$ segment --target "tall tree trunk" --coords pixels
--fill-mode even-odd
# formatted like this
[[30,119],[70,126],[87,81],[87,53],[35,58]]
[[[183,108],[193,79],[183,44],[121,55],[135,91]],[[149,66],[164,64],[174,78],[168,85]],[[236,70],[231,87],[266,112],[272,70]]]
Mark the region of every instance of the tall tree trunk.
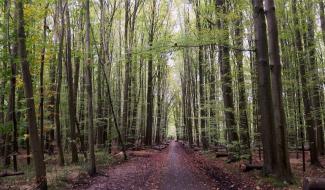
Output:
[[[325,43],[325,23],[324,2],[323,0],[319,0],[320,17],[321,25],[322,35],[324,45]],[[322,91],[323,88],[320,85],[320,99],[322,110],[318,110],[321,112],[322,117],[323,125],[325,125],[325,113],[324,115],[325,109],[324,110],[325,105],[325,96],[324,98],[325,94]],[[324,81],[323,79],[323,83],[324,85]],[[325,149],[324,152],[322,153],[325,153]],[[324,61],[323,64],[324,66]],[[325,75],[325,72],[324,73]]]
[[218,130],[217,117],[216,119],[217,113],[217,98],[216,81],[217,77],[216,60],[215,54],[216,56],[216,46],[212,45],[210,48],[210,75],[209,79],[210,95],[209,97],[211,106],[210,107],[210,123],[211,129],[209,129],[213,132],[212,136],[213,140],[217,138]]
[[[147,116],[146,129],[146,133],[145,144],[147,145],[151,145],[152,143],[152,133],[153,113],[153,106],[154,108],[153,99],[153,72],[153,53],[150,53],[148,61],[148,77],[147,96]],[[155,22],[156,6],[156,1],[152,0],[152,7],[150,21],[149,38],[149,42],[150,49],[152,48],[154,37]]]
[[161,131],[162,113],[162,109],[163,105],[162,104],[163,100],[163,96],[162,98],[164,92],[162,90],[162,84],[163,66],[159,65],[158,64],[157,73],[158,71],[157,82],[157,114],[156,131],[156,136],[155,140],[156,144],[160,144],[161,142]]
[[273,172],[276,165],[277,158],[276,145],[274,140],[275,132],[274,115],[273,111],[272,94],[271,88],[270,69],[268,58],[268,52],[266,26],[265,16],[263,4],[263,0],[253,0],[254,16],[254,21],[256,40],[257,61],[258,83],[258,91],[259,111],[261,115],[261,131],[263,147],[264,173],[268,174]]
[[46,13],[43,20],[43,45],[41,53],[41,58],[40,77],[40,101],[39,105],[40,119],[39,117],[40,123],[40,133],[41,147],[44,153],[44,72],[45,56],[47,37],[46,33],[47,27],[47,20],[46,22],[48,3],[45,8],[46,9]]
[[[238,78],[237,76],[239,99],[239,119],[241,146],[242,144],[241,152],[243,152],[248,155],[251,156],[250,149],[250,143],[249,128],[248,119],[247,108],[247,104],[245,82],[243,63],[243,52],[239,50],[235,50],[235,54],[237,66],[237,70]],[[237,48],[242,48],[243,46],[243,35],[241,18],[236,21],[236,26],[235,33],[237,44]],[[242,13],[238,16],[242,17]]]
[[[105,137],[104,139],[105,132],[104,134],[105,129],[104,128],[106,124],[104,123],[108,122],[103,118],[103,106],[102,92],[103,94],[102,85],[102,69],[104,69],[101,64],[98,65],[97,78],[97,141],[98,145],[103,145]],[[105,12],[104,1],[100,0],[100,41],[99,58],[103,64],[104,66],[106,61],[105,56],[104,46],[105,40],[105,26],[104,24],[106,19],[105,18]]]
[[55,108],[56,100],[55,102],[56,82],[56,76],[55,78],[56,73],[55,62],[55,57],[57,56],[53,55],[51,57],[51,62],[49,75],[50,81],[50,90],[51,94],[49,98],[49,102],[48,109],[49,113],[48,120],[49,120],[51,125],[51,129],[49,131],[47,136],[46,137],[46,144],[45,146],[48,151],[49,155],[53,154],[54,152],[55,131],[54,129],[55,125]]
[[[10,8],[11,4],[10,0],[6,0],[5,2],[6,14],[5,12],[6,22],[6,32],[5,36],[6,42],[6,51],[8,58],[8,63],[10,63],[11,69],[10,90],[8,106],[8,115],[7,120],[12,123],[13,129],[12,140],[13,138],[13,165],[14,171],[17,171],[17,164],[18,144],[17,140],[18,136],[17,122],[16,113],[16,75],[17,73],[16,62],[12,60],[17,57],[17,50],[18,46],[17,39],[16,37],[15,42],[13,45],[13,50],[11,53],[10,31],[10,24],[9,20],[10,16]],[[7,158],[5,156],[5,160],[6,164],[11,162],[7,162]],[[17,24],[17,18],[15,18],[15,24]],[[16,30],[14,33],[16,34]],[[9,156],[8,159],[10,159]]]
[[33,157],[36,177],[36,180],[40,189],[47,189],[46,169],[43,154],[37,129],[37,123],[35,107],[32,81],[27,57],[25,30],[23,6],[23,0],[15,0],[17,20],[18,57],[19,57],[21,65],[24,84],[24,88],[25,92],[26,102],[28,110],[27,112],[30,135],[30,142],[32,150]]
[[286,120],[283,103],[282,97],[283,93],[282,86],[281,70],[282,70],[281,64],[279,43],[278,34],[278,29],[274,1],[272,0],[265,0],[266,14],[267,21],[268,27],[268,37],[269,54],[271,69],[272,91],[272,96],[274,112],[274,121],[276,134],[277,156],[277,162],[275,170],[279,178],[291,183],[293,178],[289,161],[288,148],[287,136],[286,127]]
[[[311,84],[310,95],[312,99],[312,112],[313,114],[315,127],[317,131],[316,136],[317,142],[316,140],[318,150],[321,155],[325,155],[324,138],[324,133],[322,124],[321,113],[322,108],[321,105],[321,100],[320,93],[324,93],[320,90],[322,89],[320,85],[319,84],[320,78],[318,73],[318,69],[316,55],[315,29],[315,18],[314,13],[309,12],[307,18],[307,49],[309,60],[309,71],[311,78]],[[308,10],[313,10],[314,8],[314,2],[308,0],[307,5]]]
[[130,12],[129,14],[130,8],[130,0],[125,0],[125,20],[124,37],[125,59],[126,59],[124,75],[125,75],[124,83],[123,98],[123,104],[122,111],[121,124],[123,132],[124,141],[126,142],[127,133],[129,116],[129,99],[130,77],[131,57],[131,53],[129,45],[129,20]]
[[[208,149],[209,144],[208,142],[206,128],[206,122],[205,95],[204,89],[205,87],[205,74],[204,69],[205,65],[204,58],[203,46],[200,46],[199,49],[198,61],[199,79],[199,86],[200,106],[200,119],[201,133],[201,137],[202,141],[203,149]],[[198,30],[199,35],[200,35],[202,28],[200,18],[201,20],[200,13],[200,5],[198,0],[196,0],[196,26]]]
[[191,84],[191,67],[189,55],[189,50],[188,48],[184,50],[184,76],[186,89],[185,90],[185,96],[183,96],[185,103],[186,108],[185,108],[187,128],[188,130],[188,140],[191,147],[193,143],[193,139],[192,120],[192,109],[191,92],[192,88],[193,88]]
[[[7,80],[5,77],[1,77],[0,80],[0,125],[4,126],[5,124],[5,102],[6,86]],[[9,21],[10,11],[9,6],[10,4],[8,0],[4,2],[4,7],[0,7],[4,10],[5,10],[4,19],[6,23],[6,28],[4,28],[8,31],[4,31],[5,35],[5,42],[8,43],[9,41]],[[1,134],[0,139],[2,142],[0,145],[0,156],[4,156],[4,165],[6,168],[8,164],[5,162],[9,161],[6,159],[6,134]],[[1,61],[1,70],[6,71],[7,67],[7,61]],[[11,47],[7,47],[9,51],[9,49]]]
[[62,0],[59,0],[58,5],[58,11],[60,12],[61,18],[61,30],[59,36],[59,45],[58,56],[57,77],[55,105],[55,115],[56,135],[57,144],[59,155],[59,164],[64,167],[64,157],[62,144],[61,133],[60,109],[61,92],[62,78],[62,68],[63,54],[63,50],[64,28],[64,22],[65,24],[64,17],[64,8],[62,4]]
[[319,0],[320,17],[321,24],[322,36],[324,44],[325,42],[325,18],[324,7],[325,9],[324,4],[324,0]]
[[76,119],[75,98],[74,94],[73,75],[72,65],[71,48],[71,35],[70,18],[68,2],[67,0],[67,6],[65,11],[66,21],[66,30],[67,34],[66,35],[66,59],[65,63],[66,69],[67,78],[68,90],[68,106],[69,114],[70,134],[70,142],[72,163],[77,163],[78,161],[78,153],[76,143],[76,129],[75,131],[76,123]]
[[[234,106],[233,94],[232,83],[232,77],[230,61],[229,40],[229,35],[228,22],[224,16],[220,24],[220,28],[224,30],[224,46],[220,47],[221,48],[220,55],[221,53],[220,60],[220,70],[222,85],[223,98],[224,102],[225,116],[227,130],[228,140],[232,147],[231,150],[233,151],[235,150],[233,146],[238,143],[238,138],[237,129],[234,111],[235,111]],[[223,14],[226,15],[228,11],[228,6],[224,0],[218,0],[218,6],[222,11]]]
[[89,4],[89,0],[86,0],[85,4],[86,18],[86,70],[86,75],[87,73],[86,80],[87,91],[88,117],[88,137],[89,151],[90,155],[89,159],[88,174],[93,177],[96,173],[96,165],[95,161],[96,161],[95,157],[94,142],[94,131],[93,126],[94,128],[93,121],[93,103],[92,76],[92,65],[90,35],[90,15]]
[[303,106],[304,104],[305,119],[307,127],[307,132],[309,141],[310,149],[310,160],[312,165],[316,165],[316,166],[320,165],[316,141],[316,132],[314,128],[314,125],[311,110],[311,101],[308,94],[306,68],[305,59],[303,59],[304,55],[302,40],[302,35],[299,28],[300,24],[298,15],[297,10],[297,0],[293,0],[292,6],[293,16],[294,14],[295,33],[295,37],[296,41],[295,44],[298,51],[299,68],[301,77],[300,77],[302,88]]
[[196,144],[199,148],[200,145],[200,141],[199,126],[199,120],[198,118],[199,114],[198,105],[199,99],[198,101],[197,84],[197,70],[194,66],[194,73],[191,73],[190,77],[191,77],[193,87],[192,92],[191,94],[193,107],[194,123],[196,134]]
[[[75,121],[76,128],[77,130],[77,134],[76,134],[80,141],[80,151],[84,153],[83,154],[86,161],[87,160],[87,156],[86,147],[84,140],[83,134],[81,132],[81,127],[80,123],[81,119],[78,112],[77,113],[78,93],[79,82],[80,70],[80,56],[78,53],[74,55],[74,58],[75,70],[73,78],[73,93]],[[75,47],[72,49],[77,49],[77,51],[80,51],[80,40],[82,44],[83,40],[84,42],[84,37],[82,36],[81,38],[77,37],[75,41],[76,43]],[[81,35],[81,32],[83,28],[83,25],[80,25],[79,28],[80,32],[75,35],[77,36]],[[81,13],[79,23],[83,22],[83,13],[82,15]],[[79,98],[79,102],[81,102],[81,105],[84,105],[83,98]],[[81,88],[81,94],[84,94],[84,88]],[[79,109],[81,114],[83,110],[84,109]],[[83,106],[80,106],[80,108],[83,108]],[[84,87],[84,85],[81,86]]]

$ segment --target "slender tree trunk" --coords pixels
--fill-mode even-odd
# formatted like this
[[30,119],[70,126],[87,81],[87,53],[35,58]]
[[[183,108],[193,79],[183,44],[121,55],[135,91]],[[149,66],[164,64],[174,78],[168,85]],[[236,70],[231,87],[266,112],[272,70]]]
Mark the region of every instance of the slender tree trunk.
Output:
[[319,0],[320,17],[321,24],[322,36],[324,44],[325,42],[325,19],[324,6],[324,2],[323,0]]
[[[200,106],[200,115],[201,137],[202,141],[203,149],[208,149],[209,144],[208,142],[206,128],[206,118],[205,99],[205,94],[204,90],[205,86],[204,82],[205,80],[204,69],[205,65],[204,58],[204,52],[203,46],[200,46],[199,49],[198,61],[199,79],[199,86]],[[202,29],[201,25],[200,16],[200,6],[199,1],[197,0],[196,3],[196,26],[198,30],[199,34],[200,33]]]
[[69,114],[70,134],[70,142],[72,163],[77,163],[78,161],[78,153],[76,143],[76,131],[75,129],[76,125],[75,100],[74,92],[73,77],[72,63],[71,50],[71,36],[70,17],[68,4],[68,0],[67,2],[67,6],[65,11],[66,21],[66,33],[67,31],[66,38],[66,59],[65,63],[66,69],[67,78],[68,90],[68,106]]
[[300,30],[298,26],[300,26],[299,18],[297,14],[297,0],[293,0],[292,7],[294,18],[294,23],[296,27],[295,30],[296,47],[298,51],[298,53],[297,51],[299,63],[300,77],[302,88],[303,106],[304,104],[305,119],[307,127],[307,132],[309,141],[310,149],[310,160],[312,165],[314,165],[319,166],[320,164],[318,156],[318,153],[316,141],[316,133],[311,112],[311,101],[308,94],[306,68],[305,59],[303,59],[304,53],[303,49],[302,38]]
[[[230,53],[228,45],[229,45],[229,35],[228,22],[225,17],[223,18],[220,25],[221,27],[224,31],[225,32],[224,37],[225,37],[224,41],[225,45],[221,47],[220,66],[220,70],[222,85],[223,98],[224,102],[225,116],[227,131],[228,138],[228,142],[231,144],[238,144],[238,142],[236,142],[240,139],[238,138],[236,122],[234,112],[235,111],[234,104],[233,95],[231,70],[230,59]],[[226,15],[228,11],[227,5],[228,6],[224,0],[218,0],[218,6],[222,11],[223,14]],[[234,145],[230,145],[234,148],[231,148],[233,152],[235,149]]]
[[[5,104],[6,86],[7,80],[5,77],[1,77],[0,80],[0,125],[4,126],[5,124]],[[5,24],[5,31],[6,29],[4,36],[6,44],[5,46],[8,46],[8,43],[10,43],[9,38],[9,30],[10,6],[10,2],[11,1],[8,0],[4,1],[4,7],[1,7],[2,10],[5,10],[4,16]],[[0,156],[4,157],[4,165],[6,168],[9,164],[8,163],[6,147],[6,142],[7,134],[1,134],[0,139],[2,141],[0,145]],[[2,64],[1,70],[6,71],[8,62],[6,61],[0,61],[2,62],[1,66]],[[10,51],[10,47],[5,47],[9,50],[6,52]]]
[[22,70],[24,85],[25,94],[28,111],[27,110],[29,129],[30,133],[31,145],[34,163],[36,178],[36,180],[40,189],[47,189],[46,169],[44,159],[43,153],[41,147],[39,136],[37,130],[37,123],[35,107],[32,82],[27,55],[26,46],[25,39],[26,41],[25,30],[23,6],[23,0],[15,0],[16,11],[17,19],[18,56],[20,60]]
[[[153,114],[153,110],[154,106],[153,101],[153,75],[153,55],[154,54],[150,53],[148,61],[148,77],[147,96],[147,116],[146,129],[146,133],[145,144],[147,145],[151,145],[152,143],[152,132]],[[151,19],[150,25],[149,36],[149,45],[151,49],[154,38],[155,19],[156,9],[156,1],[152,0],[152,6],[151,15],[150,19]]]
[[161,142],[161,132],[162,114],[162,110],[163,104],[162,106],[163,97],[162,97],[164,92],[162,90],[162,84],[163,66],[159,65],[158,64],[157,73],[158,71],[157,82],[157,114],[156,131],[156,136],[155,140],[156,144],[160,144]]
[[[324,133],[322,124],[321,113],[322,108],[321,105],[321,100],[320,93],[324,93],[320,90],[322,89],[319,84],[320,78],[318,73],[318,69],[316,55],[315,29],[315,18],[314,14],[309,12],[307,18],[307,49],[309,60],[309,71],[311,78],[311,84],[310,95],[312,99],[312,109],[314,120],[315,127],[317,131],[316,136],[317,142],[316,140],[318,150],[321,155],[325,155],[324,138]],[[314,3],[311,1],[307,1],[307,6],[308,10],[313,10],[314,8]]]
[[48,111],[50,112],[48,118],[52,127],[51,127],[46,138],[46,144],[45,146],[48,151],[49,155],[52,155],[54,152],[55,131],[54,129],[55,123],[55,106],[56,100],[55,102],[56,83],[56,79],[55,74],[56,76],[55,59],[56,55],[52,55],[51,60],[50,70],[49,74],[50,82],[50,88],[51,94],[49,98],[49,106]]
[[57,75],[56,93],[55,104],[55,115],[56,135],[57,144],[59,155],[59,164],[64,167],[64,157],[62,143],[61,134],[61,130],[60,111],[61,89],[62,81],[62,66],[63,52],[63,48],[64,28],[64,22],[65,24],[64,17],[64,8],[62,5],[62,0],[59,0],[58,4],[59,8],[58,7],[61,17],[61,31],[59,35],[59,44],[58,57],[57,59],[58,63],[57,70],[58,68]]
[[[87,160],[87,156],[86,147],[84,140],[83,134],[81,134],[81,127],[80,123],[81,119],[77,111],[78,95],[79,80],[80,72],[80,55],[76,54],[75,53],[74,58],[75,70],[73,78],[73,94],[75,121],[75,123],[77,131],[76,137],[78,137],[80,141],[80,150],[83,154],[86,161]],[[80,41],[84,41],[82,36],[81,38],[77,37],[76,44],[74,48],[75,49],[77,49],[77,51],[80,51]],[[81,33],[83,26],[81,25],[79,31],[76,36],[81,35]],[[80,97],[79,102],[81,102],[81,105],[84,105],[83,98],[81,98]],[[83,20],[83,14],[81,14],[80,17],[81,17],[79,22],[82,22]],[[83,110],[83,106],[80,106],[80,114]],[[84,88],[81,88],[82,89],[80,90],[83,96]],[[84,87],[84,85],[81,86]],[[82,114],[81,113],[80,115],[81,116]]]
[[193,143],[193,139],[192,120],[192,110],[191,91],[191,77],[190,73],[191,70],[190,61],[188,49],[185,49],[184,52],[184,72],[185,88],[186,86],[185,92],[185,96],[183,96],[185,102],[185,106],[186,120],[188,132],[188,140],[191,147]]
[[88,114],[88,136],[89,152],[90,154],[89,159],[88,174],[93,177],[96,173],[96,165],[95,161],[96,161],[95,157],[94,142],[94,138],[93,111],[93,103],[92,76],[92,68],[91,53],[90,32],[90,15],[89,4],[89,0],[86,0],[85,4],[86,18],[86,70],[86,74],[87,74],[86,78],[87,94]]
[[125,69],[124,73],[125,77],[123,95],[123,105],[122,110],[121,125],[124,133],[123,134],[125,142],[126,142],[127,133],[129,116],[129,100],[130,76],[131,58],[131,54],[129,44],[129,20],[130,0],[125,0],[125,19],[124,38],[125,58],[126,58]]
[[[11,4],[10,0],[6,0],[8,1],[5,1],[5,6],[6,10],[5,15],[6,19],[5,20],[6,27],[5,25],[6,32],[5,36],[6,42],[6,53],[8,57],[8,63],[10,63],[11,72],[10,87],[10,91],[8,105],[8,114],[7,118],[8,122],[12,123],[13,129],[12,140],[13,140],[12,144],[13,148],[13,165],[14,171],[17,171],[17,160],[18,148],[18,144],[17,140],[18,136],[17,122],[16,115],[16,72],[17,74],[16,62],[12,60],[14,59],[12,58],[17,58],[17,47],[18,49],[17,39],[15,39],[15,43],[13,45],[13,51],[11,51],[11,43],[9,33],[10,35],[10,20],[9,22],[10,14],[10,8]],[[6,150],[8,146],[5,146],[5,158],[4,156],[5,165],[10,164],[10,157],[8,157],[7,152]],[[18,22],[16,18],[14,22]]]
[[43,47],[41,53],[41,58],[40,77],[40,101],[39,105],[40,119],[39,117],[40,123],[40,133],[41,147],[44,153],[44,72],[45,56],[47,37],[46,33],[47,27],[47,20],[46,22],[48,3],[45,8],[46,9],[46,13],[43,20]]
[[[239,98],[239,116],[240,136],[242,148],[241,147],[241,152],[243,152],[248,155],[251,156],[250,149],[250,136],[249,131],[250,131],[249,127],[247,109],[247,102],[246,93],[244,72],[243,63],[243,52],[239,50],[235,50],[235,54],[237,66],[237,70],[238,78],[237,76]],[[243,46],[243,32],[241,28],[242,24],[240,19],[239,18],[236,22],[236,26],[235,33],[237,44],[237,48],[242,48]],[[240,16],[242,16],[241,13]]]
[[199,148],[200,144],[199,125],[199,120],[198,118],[199,114],[198,105],[199,99],[198,101],[197,84],[197,80],[196,75],[197,77],[197,72],[195,68],[194,73],[191,73],[191,78],[193,86],[192,93],[191,92],[192,96],[193,103],[192,101],[193,107],[194,123],[196,134],[196,144]]

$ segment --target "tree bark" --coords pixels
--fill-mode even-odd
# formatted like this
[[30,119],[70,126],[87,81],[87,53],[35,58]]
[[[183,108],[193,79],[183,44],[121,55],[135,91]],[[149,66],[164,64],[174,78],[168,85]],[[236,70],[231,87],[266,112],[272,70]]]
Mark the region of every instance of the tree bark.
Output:
[[156,135],[155,142],[158,146],[161,142],[161,130],[162,114],[162,110],[163,104],[162,106],[163,98],[163,94],[164,92],[162,90],[162,80],[163,70],[162,72],[163,67],[160,65],[158,65],[157,72],[158,72],[157,81],[158,85],[157,94],[157,114],[156,131]]
[[296,38],[295,44],[297,51],[299,63],[300,78],[302,87],[302,93],[304,109],[306,125],[307,125],[307,133],[309,141],[310,149],[310,160],[312,165],[319,166],[320,162],[318,157],[318,153],[316,141],[316,132],[314,128],[314,125],[311,110],[311,99],[309,98],[307,84],[307,79],[306,68],[305,59],[303,59],[304,55],[304,53],[302,41],[302,36],[301,32],[299,28],[300,25],[297,8],[297,0],[293,0],[292,6],[293,16],[294,14],[295,34],[295,40]]
[[323,0],[319,0],[320,17],[321,24],[322,36],[324,44],[325,42],[325,19],[324,6],[324,2]]
[[265,0],[266,14],[267,21],[268,27],[268,37],[269,54],[271,69],[272,96],[274,112],[274,120],[276,135],[276,140],[277,162],[276,166],[275,171],[280,179],[285,180],[290,183],[292,182],[293,178],[290,165],[288,151],[287,133],[286,130],[287,127],[285,114],[282,97],[283,93],[282,84],[282,76],[281,78],[282,71],[278,34],[277,18],[276,17],[274,1],[272,0]]
[[[147,96],[147,116],[146,129],[146,133],[145,144],[148,145],[152,145],[152,133],[153,113],[153,106],[154,108],[153,99],[153,72],[153,55],[154,54],[150,53],[148,63],[148,77]],[[156,1],[152,0],[152,7],[150,21],[149,38],[149,42],[150,49],[152,48],[152,44],[154,39],[155,27],[155,23],[156,5]]]
[[65,64],[66,68],[68,92],[68,108],[69,114],[70,134],[70,139],[69,139],[71,150],[71,159],[72,163],[78,163],[78,152],[76,142],[76,128],[75,130],[76,124],[76,110],[75,106],[76,106],[74,98],[75,99],[76,99],[74,91],[73,76],[72,64],[71,49],[71,33],[70,20],[70,16],[68,4],[68,0],[67,1],[67,6],[65,11],[66,21],[66,59]]
[[268,57],[268,48],[265,17],[264,9],[263,4],[263,0],[252,0],[253,4],[254,12],[254,21],[256,40],[257,62],[258,84],[258,91],[259,111],[261,115],[261,130],[263,149],[264,171],[265,174],[273,173],[277,162],[276,145],[274,140],[275,132],[274,115],[273,111],[272,94],[271,88],[270,69]]
[[125,0],[125,20],[124,37],[125,59],[126,59],[124,75],[125,75],[124,84],[123,96],[123,100],[122,105],[123,105],[122,109],[121,124],[123,132],[124,141],[126,142],[127,138],[128,123],[129,117],[129,99],[130,77],[131,57],[131,53],[129,45],[129,16],[130,4],[130,0]]
[[46,33],[47,27],[47,20],[46,22],[48,3],[45,8],[46,9],[46,13],[43,20],[43,44],[44,42],[41,52],[41,58],[40,77],[40,101],[39,105],[40,119],[39,117],[40,123],[40,135],[41,147],[44,153],[44,69],[45,59],[46,47],[47,37]]
[[[5,36],[6,42],[6,49],[8,57],[8,61],[10,64],[11,69],[10,90],[8,105],[8,118],[7,116],[8,121],[12,123],[13,129],[12,140],[13,138],[13,166],[15,173],[18,170],[17,165],[18,143],[17,141],[18,135],[17,121],[16,114],[16,76],[17,72],[16,63],[13,59],[13,58],[17,58],[18,41],[15,38],[15,43],[13,45],[13,51],[11,51],[10,35],[10,24],[9,20],[10,14],[10,7],[11,3],[10,0],[6,0],[8,1],[5,1],[6,13],[6,32]],[[6,157],[4,159],[6,164],[11,163],[9,162],[8,162]],[[17,22],[17,16],[14,21]],[[6,153],[5,151],[5,157],[6,155],[7,157]],[[15,34],[18,32],[14,32]],[[10,159],[9,156],[8,159]]]
[[62,78],[62,68],[63,50],[64,28],[64,22],[65,24],[64,18],[64,14],[65,8],[62,4],[62,0],[58,0],[58,11],[60,12],[61,18],[61,30],[59,36],[59,45],[58,56],[57,77],[55,105],[55,115],[56,135],[57,144],[59,155],[59,162],[60,166],[64,166],[64,157],[62,144],[61,133],[60,109],[61,92]]
[[[222,29],[224,33],[224,43],[226,44],[221,47],[220,56],[220,70],[222,86],[224,105],[226,125],[227,129],[228,141],[231,145],[231,152],[238,151],[237,145],[239,140],[237,132],[237,128],[234,111],[235,111],[233,98],[232,79],[231,67],[230,62],[229,39],[229,33],[228,22],[225,17],[220,21],[220,29]],[[224,0],[218,0],[217,5],[220,9],[225,16],[228,11],[227,5]]]
[[[205,67],[204,58],[203,45],[199,47],[198,57],[198,61],[199,79],[199,86],[200,106],[200,119],[201,135],[201,139],[203,147],[204,150],[208,149],[209,145],[207,137],[206,128],[206,121],[205,94],[204,90],[205,86],[205,82],[204,67]],[[198,30],[199,36],[202,29],[200,18],[200,5],[198,0],[196,0],[196,26]]]
[[93,126],[94,128],[93,119],[93,100],[92,79],[92,68],[91,53],[90,32],[90,15],[89,4],[89,0],[86,0],[85,4],[86,18],[86,75],[87,73],[86,80],[87,91],[88,117],[88,136],[89,152],[90,154],[89,159],[88,174],[93,177],[96,173],[96,165],[95,161],[96,161],[95,157],[94,142],[94,131]]
[[[243,52],[238,50],[235,50],[235,54],[237,66],[237,70],[238,78],[237,76],[239,99],[239,119],[241,146],[242,144],[241,152],[250,156],[251,156],[250,149],[250,135],[249,131],[250,131],[248,120],[247,107],[247,100],[246,93],[244,72],[243,63]],[[235,38],[236,36],[237,45],[236,43],[238,49],[243,47],[243,35],[241,18],[236,21]],[[242,17],[242,13],[238,16]]]
[[44,158],[37,129],[37,123],[35,107],[32,80],[29,68],[29,65],[27,57],[25,29],[24,19],[23,4],[23,0],[15,0],[16,12],[18,17],[17,22],[18,56],[20,60],[21,65],[24,84],[24,88],[26,100],[28,111],[27,110],[29,128],[30,134],[30,142],[32,150],[33,157],[36,177],[36,180],[40,189],[47,189],[46,169],[44,161]]
[[[320,85],[319,81],[321,81],[318,73],[318,69],[316,55],[315,28],[315,17],[313,13],[306,13],[308,14],[307,19],[307,39],[306,43],[307,47],[307,51],[309,59],[309,62],[308,73],[312,75],[309,75],[311,78],[310,88],[311,86],[310,93],[312,104],[311,108],[313,114],[315,127],[317,131],[316,134],[316,138],[317,148],[320,154],[323,155],[325,154],[324,133],[322,123],[322,119],[321,112],[322,108],[321,103],[321,99],[320,94],[322,93],[323,94],[322,88]],[[314,8],[314,3],[311,1],[307,1],[307,6],[308,10],[313,10]]]

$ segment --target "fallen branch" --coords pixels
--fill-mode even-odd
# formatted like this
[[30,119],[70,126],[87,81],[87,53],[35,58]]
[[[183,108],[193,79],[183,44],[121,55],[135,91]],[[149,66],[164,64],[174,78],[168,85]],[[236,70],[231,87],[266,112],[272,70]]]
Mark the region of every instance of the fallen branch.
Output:
[[196,151],[200,151],[202,149],[198,147],[193,147],[193,150]]
[[325,178],[314,178],[306,177],[305,179],[304,177],[303,186],[303,190],[318,190],[325,189]]
[[240,167],[243,172],[248,172],[254,170],[262,170],[263,168],[263,166],[262,165],[258,165],[246,164],[242,164]]
[[2,172],[4,173],[0,173],[0,177],[17,176],[18,175],[24,175],[24,172]]
[[142,151],[133,151],[129,153],[129,156],[136,157],[140,157],[147,158],[153,155],[151,154],[153,153]]
[[152,149],[161,151],[162,150],[166,148],[168,146],[164,145],[160,145],[156,146],[153,146]]
[[230,155],[226,152],[216,152],[216,158],[227,157]]

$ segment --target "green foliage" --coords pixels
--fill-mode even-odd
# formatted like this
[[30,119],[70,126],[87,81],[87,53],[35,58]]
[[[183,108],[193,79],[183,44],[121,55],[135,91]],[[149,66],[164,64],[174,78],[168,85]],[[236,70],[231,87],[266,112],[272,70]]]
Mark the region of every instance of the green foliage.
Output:
[[9,134],[11,133],[13,129],[13,125],[12,122],[7,122],[3,123],[0,123],[0,134]]

